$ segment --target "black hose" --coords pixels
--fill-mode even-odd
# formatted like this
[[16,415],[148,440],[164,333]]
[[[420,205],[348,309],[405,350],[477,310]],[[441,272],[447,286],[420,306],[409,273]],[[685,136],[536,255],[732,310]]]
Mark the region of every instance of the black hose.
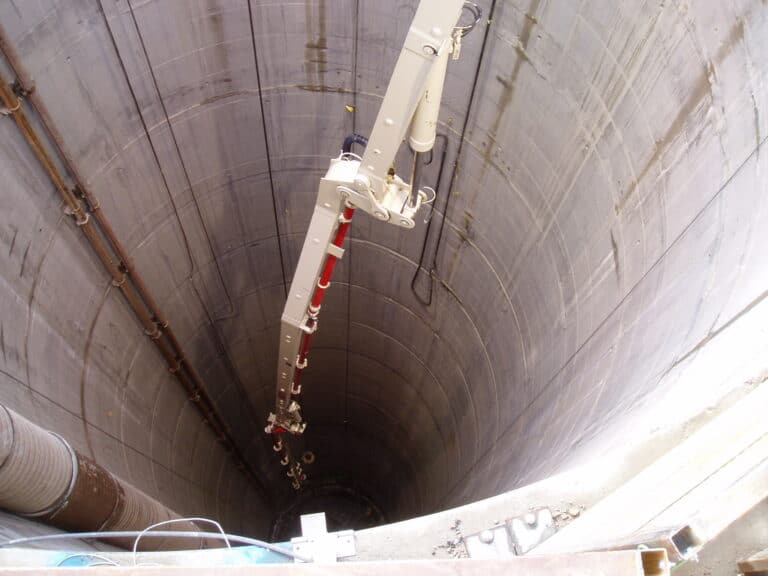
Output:
[[[432,271],[424,266],[426,251],[434,218],[432,216],[428,221],[418,263],[410,284],[411,290],[417,299],[425,306],[430,306],[432,301],[432,284],[431,275]],[[448,137],[444,134],[436,134],[436,144],[439,139],[442,143],[440,159],[440,163],[437,169],[437,181],[434,187],[436,196],[433,202],[432,211],[436,209],[437,200],[437,195],[442,188],[441,184],[443,177],[445,163],[449,144]],[[430,280],[428,296],[423,298],[418,292],[416,288],[416,284],[421,270],[426,271]],[[434,159],[434,148],[430,150],[428,160],[423,164],[430,165]]]
[[368,139],[360,134],[352,133],[345,138],[343,144],[342,148],[342,152],[346,154],[351,152],[352,144],[358,144],[364,147],[368,145]]
[[[487,23],[484,33],[479,56],[472,83],[467,110],[458,141],[458,147],[451,172],[444,203],[441,211],[442,215],[435,246],[429,259],[431,264],[425,265],[425,258],[426,246],[429,239],[430,227],[428,226],[425,236],[419,263],[411,283],[411,289],[424,306],[431,306],[433,291],[433,278],[439,274],[437,263],[442,244],[444,228],[448,214],[450,201],[463,153],[467,130],[473,106],[475,102],[478,83],[481,70],[486,54],[487,46],[489,41],[491,24],[494,18],[498,0],[492,0]],[[426,270],[429,284],[428,298],[423,298],[417,294],[415,286],[420,270]],[[437,211],[437,197],[433,206],[433,211]],[[435,219],[431,218],[430,224]]]

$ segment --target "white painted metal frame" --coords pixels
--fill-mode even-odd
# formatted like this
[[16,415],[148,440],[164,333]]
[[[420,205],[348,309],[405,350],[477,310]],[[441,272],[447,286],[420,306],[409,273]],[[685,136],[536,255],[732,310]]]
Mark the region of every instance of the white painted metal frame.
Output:
[[[317,326],[316,321],[309,322],[310,314],[309,306],[322,269],[328,254],[341,258],[344,250],[333,245],[332,241],[345,206],[362,209],[377,218],[407,228],[414,228],[413,218],[421,203],[420,197],[414,206],[407,205],[411,187],[396,175],[388,174],[392,164],[430,81],[444,82],[444,74],[430,74],[434,67],[444,68],[446,55],[452,50],[454,29],[462,12],[463,0],[421,0],[394,70],[362,160],[342,155],[332,160],[325,176],[321,180],[314,210],[281,320],[280,344],[277,369],[276,404],[275,412],[269,415],[266,431],[272,433],[283,430],[293,434],[302,433],[306,425],[301,416],[299,404],[292,398],[301,391],[293,387],[303,332],[313,332]],[[295,487],[301,483],[302,469],[292,456],[288,447],[279,440],[274,449],[283,453],[282,463],[287,465]]]

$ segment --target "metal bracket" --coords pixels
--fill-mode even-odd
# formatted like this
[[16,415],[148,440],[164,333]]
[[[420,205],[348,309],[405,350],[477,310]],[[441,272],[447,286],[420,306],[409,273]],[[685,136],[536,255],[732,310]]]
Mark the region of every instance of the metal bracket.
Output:
[[523,516],[512,518],[505,523],[490,529],[469,536],[465,539],[468,555],[474,559],[485,559],[506,558],[523,555],[556,532],[556,528],[552,514],[549,508],[541,508],[532,510]]
[[350,530],[328,533],[326,522],[325,513],[321,513],[301,515],[300,519],[302,530],[302,536],[290,539],[293,552],[313,559],[313,562],[328,563],[335,563],[338,558],[352,557],[356,554],[354,531]]
[[302,434],[306,428],[306,423],[302,419],[299,411],[298,404],[293,400],[289,406],[289,410],[295,404],[297,406],[287,412],[284,417],[280,417],[274,413],[269,414],[265,428],[267,434],[286,432],[293,434]]
[[340,259],[343,257],[345,250],[342,248],[332,243],[329,244],[327,252],[338,259]]
[[706,540],[702,534],[689,524],[676,526],[651,532],[637,533],[625,538],[614,541],[607,545],[594,547],[598,550],[619,550],[640,548],[647,549],[663,549],[667,551],[669,561],[673,564],[678,564],[696,557]]

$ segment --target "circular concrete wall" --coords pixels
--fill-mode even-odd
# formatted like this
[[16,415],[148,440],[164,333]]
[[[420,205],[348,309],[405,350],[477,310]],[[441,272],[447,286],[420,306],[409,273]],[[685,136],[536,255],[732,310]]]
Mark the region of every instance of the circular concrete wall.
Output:
[[[394,521],[496,494],[594,457],[617,439],[616,425],[674,393],[678,372],[708,343],[761,303],[768,285],[766,155],[761,148],[768,130],[768,10],[763,2],[482,0],[485,18],[464,44],[461,60],[450,65],[438,141],[424,184],[439,185],[435,213],[409,233],[358,214],[324,307],[305,378],[306,447],[315,453],[308,495],[296,504],[261,427],[272,405],[279,318],[322,173],[348,133],[368,134],[417,3],[413,1],[334,0],[274,1],[79,0],[65,3],[3,3],[0,21],[83,175],[175,330],[263,486],[259,490],[239,471],[191,405],[71,222],[12,122],[0,122],[2,325],[1,402],[68,438],[77,449],[177,511],[218,517],[233,531],[266,534],[273,520],[272,503],[289,514],[323,506],[339,526]],[[404,153],[397,166],[406,175],[409,164]]]

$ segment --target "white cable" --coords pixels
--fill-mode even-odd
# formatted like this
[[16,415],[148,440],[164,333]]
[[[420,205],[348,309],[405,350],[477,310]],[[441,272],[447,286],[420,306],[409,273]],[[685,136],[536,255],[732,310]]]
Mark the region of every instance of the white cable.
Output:
[[154,528],[166,525],[183,522],[201,522],[210,524],[217,528],[224,538],[225,543],[228,549],[231,549],[231,545],[228,538],[221,525],[217,522],[210,519],[199,517],[186,517],[158,522],[147,527],[137,535],[134,541],[132,552],[133,565],[136,566],[136,556],[138,544],[140,540],[143,536]]
[[420,191],[429,191],[432,193],[432,197],[428,199],[426,198],[428,198],[425,193],[424,198],[422,201],[422,204],[428,204],[426,205],[433,203],[436,198],[436,191],[431,187],[427,186],[423,186]]
[[350,152],[344,152],[346,153],[342,153],[341,158],[344,160],[356,160],[362,162],[362,157],[354,153]]
[[427,186],[423,186],[420,192],[427,190],[432,193],[432,197],[428,199],[425,193],[421,204],[429,206],[429,210],[424,220],[424,224],[428,223],[431,219],[434,213],[434,202],[436,198],[436,191],[432,188]]

